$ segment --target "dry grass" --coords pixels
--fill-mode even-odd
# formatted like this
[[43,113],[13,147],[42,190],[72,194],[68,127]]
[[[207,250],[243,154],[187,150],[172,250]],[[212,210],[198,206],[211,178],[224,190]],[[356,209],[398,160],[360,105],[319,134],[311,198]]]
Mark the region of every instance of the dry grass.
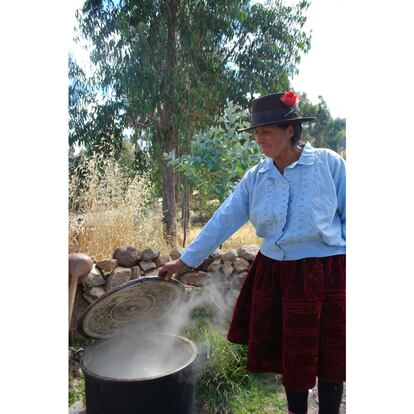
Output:
[[73,218],[69,230],[69,252],[82,252],[94,257],[97,260],[111,257],[114,250],[118,247],[124,245],[131,245],[140,249],[144,249],[150,247],[158,247],[164,252],[168,252],[172,249],[164,242],[162,235],[162,225],[161,218],[155,216],[146,218],[141,221],[137,217],[136,221],[130,211],[114,210],[91,216],[86,216],[81,226],[74,224]]
[[141,248],[157,246],[163,250],[168,248],[162,237],[162,224],[160,210],[157,202],[152,199],[152,189],[146,176],[137,176],[132,179],[125,174],[120,166],[114,160],[105,160],[97,156],[86,161],[70,176],[69,193],[72,208],[69,220],[69,252],[83,252],[98,260],[112,256],[113,251],[118,247],[124,245],[131,245]]
[[[139,224],[131,222],[125,212],[114,211],[99,214],[84,220],[82,226],[75,225],[73,217],[69,232],[70,245],[69,246],[70,253],[75,252],[82,252],[94,257],[97,260],[112,257],[113,250],[122,245],[132,245],[140,249],[144,249],[150,247],[159,247],[163,254],[167,254],[172,250],[163,239],[162,234],[162,222],[161,217],[154,216],[146,219]],[[249,223],[240,229],[222,245],[222,250],[226,251],[230,249],[239,247],[246,244],[253,244],[260,245],[260,240],[256,235],[253,226]],[[202,227],[192,227],[187,234],[187,245],[195,238],[200,231]],[[179,229],[177,244],[182,245],[183,237]]]
[[[81,165],[70,175],[69,192],[71,207],[71,213],[69,219],[69,253],[80,252],[87,254],[99,260],[112,256],[113,251],[118,247],[124,245],[132,245],[140,249],[151,247],[158,247],[164,253],[168,253],[171,249],[163,239],[163,231],[161,211],[161,203],[152,199],[152,189],[146,176],[136,177],[132,179],[127,176],[116,162],[98,157],[93,157]],[[253,228],[250,224],[246,224],[227,241],[223,244],[222,249],[227,250],[245,244],[260,244],[260,240],[256,236]],[[188,230],[186,244],[192,241],[202,228],[194,226]],[[182,245],[182,232],[179,226],[177,244]]]
[[[248,222],[232,235],[228,240],[223,243],[222,248],[225,251],[233,248],[237,248],[243,245],[247,245],[251,244],[260,245],[262,240],[258,237],[256,235],[254,227]],[[189,232],[187,237],[188,243],[193,240],[197,236],[200,231],[202,227],[192,227]]]

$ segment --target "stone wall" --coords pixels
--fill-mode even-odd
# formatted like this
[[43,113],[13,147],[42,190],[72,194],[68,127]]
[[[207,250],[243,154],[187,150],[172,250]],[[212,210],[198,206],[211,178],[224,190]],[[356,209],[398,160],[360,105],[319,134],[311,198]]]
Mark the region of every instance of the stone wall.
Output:
[[[112,257],[94,263],[91,273],[80,281],[81,288],[78,287],[72,319],[71,328],[72,333],[76,332],[76,327],[79,319],[89,304],[93,302],[107,292],[131,280],[151,276],[156,277],[165,263],[180,257],[184,250],[182,247],[176,247],[168,254],[162,254],[156,246],[141,251],[132,246],[122,246],[115,250]],[[259,249],[257,245],[245,245],[238,248],[225,251],[217,249],[197,268],[187,268],[174,277],[189,287],[193,286],[199,289],[211,282],[221,285],[223,295],[229,290],[237,294],[243,283],[249,268]]]

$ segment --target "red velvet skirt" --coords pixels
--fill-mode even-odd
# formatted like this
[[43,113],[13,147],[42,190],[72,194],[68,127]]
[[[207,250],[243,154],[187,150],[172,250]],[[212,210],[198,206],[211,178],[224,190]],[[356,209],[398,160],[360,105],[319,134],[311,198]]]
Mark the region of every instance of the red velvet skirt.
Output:
[[288,391],[303,391],[314,387],[317,375],[323,381],[338,383],[345,381],[345,282],[346,264],[345,255],[316,258],[307,258],[294,261],[277,261],[264,256],[259,252],[249,271],[236,303],[228,335],[229,342],[248,345],[247,369],[252,372],[274,372],[282,374],[283,384]]

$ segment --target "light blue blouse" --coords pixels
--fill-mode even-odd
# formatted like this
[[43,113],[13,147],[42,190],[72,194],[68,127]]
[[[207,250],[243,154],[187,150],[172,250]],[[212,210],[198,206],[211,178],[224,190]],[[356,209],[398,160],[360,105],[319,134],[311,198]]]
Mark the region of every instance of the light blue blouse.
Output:
[[227,239],[245,223],[250,220],[256,230],[257,236],[263,239],[260,250],[263,255],[276,260],[295,260],[308,257],[322,257],[341,254],[345,254],[346,235],[345,230],[346,215],[345,190],[346,185],[345,160],[331,149],[314,148],[307,142],[299,159],[287,167],[282,175],[275,166],[272,158],[267,158],[250,169],[243,177],[233,192],[217,210],[192,243],[188,245],[180,259],[189,266],[196,267],[215,249]]

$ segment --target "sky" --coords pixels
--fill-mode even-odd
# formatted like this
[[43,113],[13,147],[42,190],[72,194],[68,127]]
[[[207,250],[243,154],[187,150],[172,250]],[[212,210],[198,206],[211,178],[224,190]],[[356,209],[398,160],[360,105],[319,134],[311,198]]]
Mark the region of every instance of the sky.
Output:
[[[318,95],[323,96],[333,117],[345,118],[347,113],[345,99],[347,83],[346,79],[344,40],[349,27],[345,27],[344,8],[344,0],[313,0],[306,14],[307,18],[305,29],[307,33],[312,32],[311,48],[308,54],[304,55],[299,66],[299,74],[291,80],[294,91],[306,92],[309,99],[314,103],[318,102]],[[285,0],[285,4],[297,2],[292,0]]]
[[[346,118],[345,94],[346,82],[343,81],[345,76],[344,53],[344,33],[346,33],[343,15],[343,8],[344,0],[313,0],[306,14],[307,20],[304,30],[312,35],[311,48],[308,54],[304,55],[299,66],[299,73],[295,78],[291,79],[292,89],[298,92],[306,92],[307,96],[313,103],[317,103],[319,95],[323,96],[333,117]],[[77,45],[71,44],[71,48],[78,62],[87,62],[88,56],[87,52]],[[72,26],[76,26],[75,10],[83,4],[84,0],[72,0],[72,14],[73,22]],[[296,4],[298,0],[284,0],[284,4]]]

